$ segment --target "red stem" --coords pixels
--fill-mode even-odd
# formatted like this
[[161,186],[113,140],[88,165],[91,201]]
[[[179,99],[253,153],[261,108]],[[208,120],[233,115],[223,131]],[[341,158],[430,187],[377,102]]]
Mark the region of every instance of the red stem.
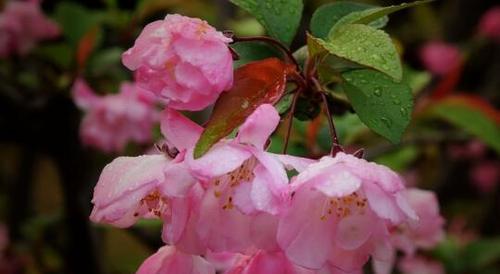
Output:
[[283,154],[287,154],[288,145],[289,143],[289,139],[291,134],[291,130],[293,123],[293,115],[295,111],[296,107],[297,100],[299,96],[302,91],[302,88],[299,87],[293,96],[291,107],[287,118],[288,119],[287,130],[285,138],[285,142],[283,148]]
[[234,43],[241,42],[254,41],[258,41],[267,43],[271,44],[281,50],[296,67],[298,69],[299,69],[299,65],[293,54],[288,47],[283,44],[279,41],[270,37],[264,36],[259,36],[241,37],[233,36],[232,38]]

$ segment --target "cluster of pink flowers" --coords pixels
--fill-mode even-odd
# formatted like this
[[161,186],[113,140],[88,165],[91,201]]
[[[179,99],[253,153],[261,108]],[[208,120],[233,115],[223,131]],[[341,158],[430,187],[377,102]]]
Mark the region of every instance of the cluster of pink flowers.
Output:
[[96,95],[92,89],[82,79],[78,79],[75,83],[72,90],[75,104],[87,113],[86,114],[80,126],[80,135],[83,143],[106,152],[117,152],[122,151],[124,147],[130,140],[140,144],[148,144],[152,142],[152,131],[153,127],[158,120],[158,114],[155,108],[155,98],[149,92],[142,89],[133,83],[125,82],[121,84],[119,93],[111,95],[101,96]]
[[[140,218],[160,218],[164,223],[162,237],[167,246],[161,249],[141,266],[139,273],[214,273],[216,268],[231,273],[271,273],[268,269],[276,269],[273,273],[358,273],[370,257],[380,269],[390,269],[394,261],[396,247],[411,256],[419,248],[430,248],[441,239],[443,221],[439,214],[437,203],[432,193],[418,190],[406,190],[399,176],[387,168],[343,153],[314,160],[265,152],[265,142],[279,123],[279,115],[272,105],[261,105],[242,125],[236,138],[222,140],[200,159],[192,159],[192,149],[203,128],[174,110],[166,109],[161,116],[161,128],[168,145],[177,148],[178,154],[173,158],[163,154],[134,157],[119,157],[105,167],[95,189],[91,219],[95,222],[106,223],[121,227],[130,227]],[[299,174],[289,181],[286,169],[295,169]]]
[[3,11],[0,14],[0,58],[5,58],[13,54],[23,55],[27,53],[34,47],[37,42],[42,40],[56,37],[60,34],[60,30],[56,23],[46,17],[42,12],[38,1],[32,0],[30,1],[7,1]]
[[395,263],[396,251],[401,250],[411,259],[419,248],[430,248],[441,239],[443,223],[435,196],[430,192],[406,189],[401,178],[388,168],[342,152],[316,160],[267,152],[267,141],[280,122],[280,117],[273,105],[261,104],[240,127],[235,138],[222,139],[200,158],[193,158],[193,149],[204,129],[176,110],[183,109],[195,110],[213,102],[221,92],[231,86],[232,73],[227,44],[229,40],[202,21],[171,14],[166,19],[148,25],[138,39],[135,46],[123,55],[124,63],[130,68],[140,70],[139,85],[167,100],[167,107],[160,115],[161,131],[164,136],[168,153],[133,157],[119,157],[105,167],[95,187],[91,220],[124,228],[132,226],[141,218],[156,218],[163,222],[162,239],[166,244],[141,265],[137,273],[225,273],[229,274],[290,273],[324,274],[331,273],[362,273],[363,266],[371,259],[378,274],[389,273]]

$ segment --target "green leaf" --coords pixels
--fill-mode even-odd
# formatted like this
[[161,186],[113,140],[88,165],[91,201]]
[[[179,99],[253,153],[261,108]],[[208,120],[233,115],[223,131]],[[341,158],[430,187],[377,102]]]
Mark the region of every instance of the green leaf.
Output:
[[302,0],[229,0],[256,17],[259,22],[264,26],[270,36],[274,37],[287,44],[291,43],[300,24],[303,8]]
[[42,45],[40,47],[36,48],[36,52],[38,56],[49,62],[52,62],[61,68],[68,69],[71,63],[73,55],[71,47],[66,43],[50,43],[52,44]]
[[416,70],[404,64],[403,69],[403,76],[402,81],[411,87],[413,94],[417,94],[427,86],[430,82],[432,77],[431,76],[429,72]]
[[320,40],[318,41],[329,53],[367,67],[377,70],[386,74],[398,81],[402,80],[402,67],[397,50],[393,44],[391,39],[388,34],[383,31],[365,25],[357,24],[346,25],[339,28],[334,39],[327,41]]
[[57,7],[55,13],[55,17],[58,22],[63,28],[63,33],[73,47],[76,47],[83,36],[86,33],[93,27],[99,24],[103,19],[102,14],[94,11],[89,10],[79,4],[66,2],[61,2]]
[[382,73],[370,70],[355,70],[341,74],[345,80],[341,86],[362,122],[366,124],[372,130],[394,143],[398,143],[403,133],[410,121],[413,105],[413,100],[411,90],[406,84],[394,82],[393,80]]
[[295,70],[294,66],[287,64],[276,58],[269,58],[267,59],[251,63],[237,69],[234,74],[234,83],[232,88],[228,92],[224,92],[218,99],[214,105],[214,109],[205,128],[195,146],[194,153],[194,158],[199,158],[204,154],[218,141],[228,135],[244,122],[247,117],[259,106],[266,103],[273,104],[279,100],[285,89],[287,75]]
[[410,165],[418,156],[418,148],[415,146],[406,146],[402,148],[383,155],[374,159],[374,162],[381,164],[390,168],[395,171],[402,172],[407,169]]
[[[482,102],[475,98],[463,96],[448,96],[448,97],[433,104],[430,110],[432,113],[462,129],[467,132],[476,136],[500,153],[500,128],[495,119],[498,119],[498,111],[495,110],[485,102]],[[489,114],[496,111],[496,114]],[[491,111],[487,110],[491,107]]]
[[403,3],[399,5],[395,5],[386,7],[381,7],[363,10],[361,11],[353,12],[341,18],[330,30],[328,36],[331,37],[335,36],[336,30],[345,25],[350,24],[371,24],[380,19],[386,16],[391,13],[407,8],[431,2],[432,0],[425,0],[421,1],[417,1],[410,3]]
[[483,239],[478,241],[471,244],[466,248],[464,257],[467,261],[468,267],[472,270],[479,271],[483,269],[487,266],[496,262],[500,262],[500,238],[493,238],[491,239]]
[[[323,5],[316,10],[311,18],[310,29],[313,35],[322,39],[326,39],[331,28],[342,18],[353,12],[355,12],[373,8],[376,6],[361,3],[346,1],[341,1]],[[385,16],[373,22],[370,25],[377,28],[381,28],[385,26],[388,21],[388,17]]]

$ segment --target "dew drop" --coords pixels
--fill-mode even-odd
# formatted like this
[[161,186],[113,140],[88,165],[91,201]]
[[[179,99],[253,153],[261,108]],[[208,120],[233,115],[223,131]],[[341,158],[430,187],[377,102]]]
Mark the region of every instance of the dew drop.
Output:
[[246,100],[242,102],[244,103],[241,104],[241,108],[245,109],[249,107],[249,102]]
[[379,97],[383,94],[382,93],[380,88],[376,88],[373,93],[374,93],[375,96]]
[[388,127],[391,127],[392,125],[392,120],[388,119],[390,118],[383,117],[379,119]]

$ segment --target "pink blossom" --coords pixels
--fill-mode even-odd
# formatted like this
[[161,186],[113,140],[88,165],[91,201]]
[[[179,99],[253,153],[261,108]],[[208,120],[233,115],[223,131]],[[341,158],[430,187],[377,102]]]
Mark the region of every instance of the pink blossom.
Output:
[[389,228],[409,220],[418,218],[406,200],[403,194],[404,186],[399,176],[386,167],[340,152],[334,157],[324,157],[318,162],[310,165],[296,177],[292,184],[294,195],[289,209],[280,220],[277,237],[280,246],[291,261],[301,266],[313,269],[320,269],[328,264],[345,272],[352,272],[360,270],[371,254],[374,260],[390,261],[393,251],[389,241]]
[[[178,249],[192,253],[202,253],[205,249],[198,237],[195,230],[198,217],[198,210],[204,190],[190,174],[185,161],[186,150],[179,141],[188,146],[194,145],[187,142],[196,140],[193,136],[198,136],[202,131],[186,131],[183,139],[178,139],[169,133],[168,128],[162,124],[162,132],[164,133],[168,144],[178,144],[179,152],[173,160],[168,155],[159,154],[134,157],[119,157],[105,167],[94,190],[93,202],[94,206],[90,219],[95,222],[108,223],[120,227],[127,227],[132,225],[140,218],[158,218],[164,222],[162,237],[165,242],[172,244],[176,244]],[[186,124],[185,128],[189,128],[192,123],[176,112],[168,109],[163,112],[164,121],[171,121],[172,128],[180,128],[182,124]]]
[[490,9],[484,14],[480,20],[479,25],[479,33],[486,37],[496,41],[500,42],[500,6],[495,6]]
[[446,74],[458,65],[461,61],[462,56],[458,48],[453,45],[440,41],[434,41],[426,43],[420,51],[420,57],[424,67],[432,73],[441,76]]
[[232,62],[232,55],[227,44],[233,41],[216,30],[205,21],[175,14],[166,16],[164,20],[158,20],[147,25],[137,39],[133,47],[126,51],[122,57],[123,62],[126,67],[137,72],[138,82],[142,87],[153,92],[165,100],[170,108],[185,110],[200,110],[211,104],[216,100],[220,93],[231,88],[233,79]]
[[183,253],[172,246],[164,246],[157,251],[156,253],[145,260],[136,273],[139,274],[164,274],[168,273],[185,274],[215,274],[215,270],[213,266],[204,259],[202,257]]
[[82,109],[87,112],[81,124],[80,131],[81,140],[85,144],[102,150],[106,152],[115,152],[123,150],[124,146],[130,141],[146,144],[152,141],[152,129],[157,119],[157,113],[153,101],[148,92],[139,88],[135,84],[126,82],[121,85],[119,94],[101,96],[97,96],[83,80],[78,79],[73,88],[73,97],[77,105]]
[[[245,122],[240,128],[237,137],[233,139],[221,141],[202,157],[195,160],[191,159],[190,167],[194,175],[201,180],[207,189],[200,210],[200,216],[199,231],[201,238],[207,242],[208,247],[217,252],[222,251],[239,252],[251,245],[251,230],[256,214],[261,213],[275,215],[279,213],[288,205],[290,194],[288,179],[285,168],[294,168],[300,171],[313,161],[291,156],[277,155],[263,151],[266,141],[279,123],[280,118],[273,106],[265,104],[260,106]],[[277,221],[264,216],[262,221],[271,225],[277,226]],[[272,240],[268,243],[276,242]]]
[[487,193],[493,191],[498,184],[500,179],[500,162],[493,160],[482,160],[474,165],[470,171],[470,178],[473,183],[477,188],[480,192]]
[[38,1],[7,1],[5,8],[0,14],[0,58],[4,58],[10,55],[15,54],[23,55],[28,53],[39,41],[56,37],[60,34],[59,27],[51,20],[45,16],[40,8]]
[[399,266],[400,271],[404,274],[444,274],[445,272],[443,267],[440,262],[428,259],[418,256],[414,257],[406,257],[401,260]]
[[410,205],[415,211],[419,218],[418,222],[410,220],[408,223],[400,225],[397,232],[393,233],[393,238],[395,246],[403,250],[408,255],[413,255],[417,248],[428,249],[435,247],[444,237],[444,220],[439,211],[439,204],[434,192],[423,190],[413,188],[405,190],[405,195]]

